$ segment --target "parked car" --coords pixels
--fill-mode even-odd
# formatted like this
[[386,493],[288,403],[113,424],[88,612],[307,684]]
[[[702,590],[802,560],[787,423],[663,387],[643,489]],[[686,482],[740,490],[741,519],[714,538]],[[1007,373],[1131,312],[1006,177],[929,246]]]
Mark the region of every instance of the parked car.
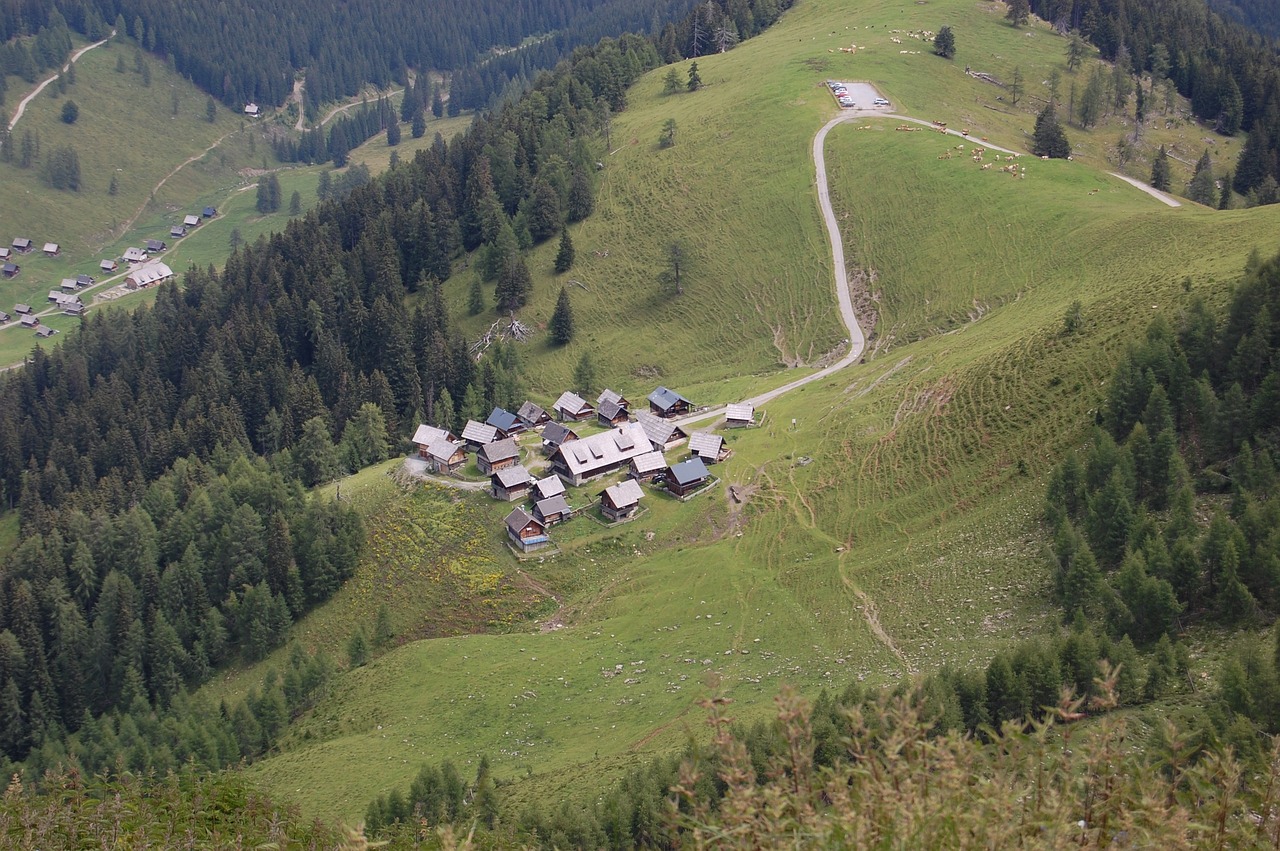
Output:
[[888,100],[881,97],[878,97],[873,100],[874,105],[881,106],[887,106],[891,104]]

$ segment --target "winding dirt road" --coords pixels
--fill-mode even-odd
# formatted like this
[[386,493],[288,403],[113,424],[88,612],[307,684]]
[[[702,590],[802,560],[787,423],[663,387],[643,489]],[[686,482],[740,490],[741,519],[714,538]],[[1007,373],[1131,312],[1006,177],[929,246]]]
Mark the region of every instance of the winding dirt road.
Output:
[[104,44],[117,34],[114,28],[108,37],[84,47],[73,53],[69,61],[58,71],[43,81],[30,93],[19,102],[12,119],[8,124],[9,132],[13,129],[24,114],[29,103],[37,96],[51,83],[68,70],[69,66],[80,58],[83,54]]

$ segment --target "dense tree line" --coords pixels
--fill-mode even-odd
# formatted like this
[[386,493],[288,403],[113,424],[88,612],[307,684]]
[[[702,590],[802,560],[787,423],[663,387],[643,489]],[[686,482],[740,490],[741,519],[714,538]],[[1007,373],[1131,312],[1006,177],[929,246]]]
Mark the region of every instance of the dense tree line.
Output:
[[1280,8],[1267,0],[1210,0],[1210,6],[1227,18],[1242,24],[1266,36],[1273,38],[1280,38]]
[[[1280,58],[1275,43],[1235,22],[1223,19],[1201,0],[1153,0],[1137,4],[1126,0],[1031,0],[1031,10],[1065,31],[1074,31],[1097,47],[1104,59],[1118,63],[1125,75],[1150,73],[1153,88],[1167,79],[1190,101],[1194,115],[1229,136],[1243,129],[1250,136],[1234,179],[1235,190],[1244,196],[1261,186],[1267,177],[1280,181]],[[1081,98],[1087,100],[1087,87],[1082,85]]]
[[[63,64],[72,50],[71,28],[66,17],[54,5],[19,2],[0,2],[0,78],[5,74],[17,76],[28,82],[35,82],[40,72]],[[86,33],[91,31],[99,37],[110,31],[99,17],[80,6],[74,18],[79,31]]]
[[20,759],[57,731],[79,729],[87,719],[137,703],[164,708],[186,687],[200,683],[220,664],[233,659],[256,660],[281,643],[294,619],[330,596],[353,571],[363,539],[358,515],[327,500],[308,499],[300,483],[243,456],[219,465],[181,459],[146,489],[137,505],[116,514],[72,508],[53,510],[62,500],[39,489],[70,487],[54,468],[42,477],[26,477],[21,503],[26,535],[0,572],[0,747],[10,759]]
[[[1100,428],[1086,452],[1070,455],[1053,473],[1047,497],[1060,598],[1069,615],[1079,610],[1106,623],[1113,634],[1129,634],[1144,643],[1174,632],[1187,618],[1212,618],[1229,625],[1249,625],[1280,611],[1280,505],[1274,456],[1280,420],[1280,361],[1275,359],[1280,334],[1271,317],[1280,311],[1280,256],[1262,263],[1255,257],[1234,293],[1226,316],[1219,318],[1198,299],[1187,310],[1176,330],[1159,317],[1120,363],[1110,385]],[[1198,518],[1207,510],[1212,515],[1207,525]]]

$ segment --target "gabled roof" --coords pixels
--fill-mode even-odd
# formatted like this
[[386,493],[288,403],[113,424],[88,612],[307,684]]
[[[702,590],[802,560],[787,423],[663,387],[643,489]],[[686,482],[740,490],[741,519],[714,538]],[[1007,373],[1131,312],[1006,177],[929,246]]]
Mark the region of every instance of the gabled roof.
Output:
[[0,310],[0,322],[7,322],[11,319],[10,315],[6,312]]
[[12,251],[8,248],[0,247],[0,258],[8,258]]
[[519,421],[516,415],[500,407],[495,407],[486,421],[486,424],[492,426],[505,433],[510,433],[510,431],[518,425]]
[[110,259],[104,259],[99,263],[99,268],[108,271],[112,271],[117,265],[115,261]]
[[681,401],[683,401],[692,407],[692,402],[680,394],[665,387],[660,386],[648,396],[648,400],[655,405],[661,410],[668,410]]
[[570,512],[570,508],[564,495],[561,494],[538,501],[535,506],[536,513],[544,517],[554,514],[566,514]]
[[28,327],[36,327],[39,323],[39,318],[31,314],[22,315],[21,322],[22,325]]
[[13,273],[17,272],[20,268],[19,266],[13,263],[4,263],[2,268],[5,273]]
[[624,407],[628,401],[622,395],[610,389],[607,388],[600,393],[597,401],[597,405],[601,405],[607,402],[622,403]]
[[643,491],[639,483],[632,479],[628,479],[605,489],[604,494],[615,508],[622,508],[637,504],[643,495]]
[[552,407],[556,410],[564,410],[576,413],[591,407],[584,399],[571,391],[564,391]]
[[217,211],[215,207],[211,206],[207,206],[203,208],[202,214],[206,217],[211,217],[216,215]]
[[128,247],[123,255],[124,259],[128,261],[138,261],[146,259],[146,252],[139,248],[135,247]]
[[73,279],[61,279],[61,289],[69,291],[74,291],[79,288],[80,285],[76,279],[72,278]]
[[566,466],[572,474],[577,475],[614,466],[619,466],[634,457],[651,451],[651,447],[641,427],[635,423],[625,423],[613,429],[561,445],[557,452],[564,460]]
[[547,443],[553,446],[559,446],[571,435],[577,435],[573,431],[564,425],[556,422],[552,422],[547,424],[543,431],[542,436],[543,442]]
[[148,239],[145,243],[146,250],[151,251],[163,251],[166,247],[166,243],[162,241],[153,239]]
[[598,410],[598,414],[608,420],[612,420],[621,415],[623,416],[627,415],[627,411],[625,407],[617,401],[611,400],[607,400],[599,404]]
[[183,219],[183,224],[189,226],[194,226],[200,224],[200,217],[196,215],[192,214],[193,215],[188,215]]
[[427,454],[431,457],[440,461],[447,462],[453,459],[458,453],[464,449],[464,444],[455,442],[450,440],[446,437],[437,437],[430,442],[426,447]]
[[29,247],[31,244],[31,239],[19,237],[14,239],[12,243],[13,248],[21,249]]
[[93,282],[93,278],[86,274],[79,274],[75,280],[78,286],[90,286]]
[[709,472],[701,458],[695,457],[679,463],[670,468],[670,475],[680,485],[690,484],[709,477]]
[[504,488],[511,488],[522,484],[526,485],[530,484],[532,480],[527,470],[521,465],[514,466],[505,468],[494,473],[492,477]]
[[690,436],[688,445],[691,452],[696,455],[703,457],[710,457],[714,458],[718,456],[723,445],[723,438],[719,435],[706,432],[695,432]]
[[504,522],[508,529],[514,534],[518,534],[527,526],[532,523],[545,530],[543,524],[538,521],[522,508],[518,507],[507,515]]
[[448,431],[426,424],[420,424],[413,435],[412,442],[417,445],[426,446],[439,439],[448,439],[452,436]]
[[29,305],[22,303],[18,303],[15,307],[15,312],[22,314],[30,313],[32,309]]
[[664,447],[671,440],[674,433],[679,431],[683,436],[684,432],[676,424],[658,417],[647,411],[641,411],[636,414],[637,420],[641,425],[652,443]]
[[478,453],[491,463],[512,458],[519,458],[519,448],[514,438],[508,438],[502,440],[491,442],[481,447]]
[[176,225],[171,228],[170,233],[171,237],[182,237],[186,235],[187,231],[185,227],[180,225]]
[[665,469],[666,465],[665,459],[661,452],[657,451],[653,451],[636,457],[631,460],[631,464],[635,469],[637,473],[644,474],[656,472]]
[[139,267],[129,274],[125,281],[133,280],[137,286],[143,286],[172,278],[174,273],[165,263],[153,262]]
[[734,421],[749,421],[754,419],[754,406],[746,403],[740,403],[738,404],[728,404],[726,410],[726,419]]
[[551,475],[543,479],[534,481],[533,484],[544,499],[565,493],[565,487],[563,482],[557,475]]
[[57,243],[49,242],[50,243],[45,243],[42,250],[45,252],[55,253],[59,251],[59,246]]
[[525,401],[516,413],[519,418],[531,426],[536,424],[541,420],[545,419],[547,415],[545,410],[536,404],[529,401]]
[[56,333],[56,330],[48,326],[41,326],[36,329],[36,335],[45,338],[50,337]]
[[496,430],[493,426],[477,422],[469,419],[464,428],[462,436],[465,441],[481,444],[486,444],[494,442],[497,438],[497,434]]

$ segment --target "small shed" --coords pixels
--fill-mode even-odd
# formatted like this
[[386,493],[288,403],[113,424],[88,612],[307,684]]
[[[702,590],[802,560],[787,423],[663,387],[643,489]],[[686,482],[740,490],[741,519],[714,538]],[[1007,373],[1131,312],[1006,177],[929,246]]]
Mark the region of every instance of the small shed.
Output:
[[536,519],[548,527],[572,518],[572,510],[568,504],[565,496],[562,494],[537,501],[534,506],[533,515]]
[[170,234],[171,238],[181,238],[186,236],[187,230],[184,226],[176,225],[171,227]]
[[666,462],[661,452],[653,451],[632,459],[629,466],[629,474],[631,478],[640,481],[651,481],[666,470]]
[[90,286],[94,284],[95,280],[93,277],[86,274],[80,274],[75,279],[77,286],[82,288]]
[[145,240],[145,250],[150,253],[158,253],[167,249],[167,245],[164,241],[152,239]]
[[244,114],[251,117],[258,117],[262,113],[260,108],[256,103],[250,102],[244,106]]
[[0,260],[7,260],[11,257],[12,252],[10,248],[0,247]]
[[531,494],[534,499],[541,500],[566,493],[565,486],[562,480],[557,476],[553,474],[543,479],[537,480],[533,480]]
[[602,514],[607,518],[615,522],[631,518],[638,511],[640,498],[644,495],[638,482],[632,479],[627,479],[604,490],[601,494],[601,501],[600,506]]
[[60,255],[60,247],[57,243],[49,242],[43,245],[42,252],[45,256],[55,257]]
[[595,413],[595,408],[581,397],[571,391],[565,391],[557,400],[553,407],[556,416],[562,421],[580,421],[590,419]]
[[87,309],[85,305],[78,301],[70,301],[62,303],[62,313],[71,316],[83,316]]
[[679,463],[668,468],[666,476],[666,486],[670,491],[678,496],[684,496],[700,488],[710,478],[710,474],[702,460],[695,457]]
[[193,214],[185,216],[183,221],[183,225],[189,228],[193,228],[198,227],[201,223],[201,217]]
[[641,425],[655,450],[664,452],[684,442],[688,437],[687,432],[675,423],[661,418],[648,411],[641,411],[636,414],[637,422]]
[[21,267],[11,262],[0,265],[0,273],[3,277],[11,279],[17,276],[21,272]]
[[36,328],[35,334],[37,338],[47,339],[57,333],[57,330],[43,325]]
[[62,293],[73,293],[77,291],[80,286],[76,279],[72,278],[73,279],[62,279],[60,286]]
[[631,403],[625,397],[613,390],[607,388],[600,393],[597,402],[597,407],[607,402],[613,402],[618,404],[625,408],[631,408]]
[[496,429],[492,426],[472,420],[468,420],[464,427],[462,435],[468,451],[477,451],[484,446],[499,439]]
[[0,323],[6,323],[11,320],[11,316],[6,312],[0,310]]
[[29,313],[22,316],[20,321],[22,327],[33,328],[40,326],[40,321],[38,317]]
[[540,406],[530,401],[525,401],[520,407],[516,413],[519,418],[524,422],[527,428],[535,428],[550,422],[551,418],[549,414]]
[[48,294],[48,301],[56,303],[60,303],[65,295],[59,290],[51,290]]
[[597,418],[600,425],[611,428],[629,421],[630,417],[626,407],[617,401],[607,400],[599,404],[597,411]]
[[116,261],[111,259],[105,259],[100,262],[99,267],[101,271],[108,272],[115,272],[118,267]]
[[702,459],[705,463],[714,464],[727,458],[730,452],[721,436],[707,432],[694,432],[689,439],[689,448],[692,456]]
[[33,313],[33,310],[29,305],[22,303],[15,304],[15,313],[22,315]]
[[550,421],[544,428],[542,435],[542,449],[547,454],[552,454],[564,443],[579,439],[577,433],[560,423]]
[[218,212],[215,207],[211,206],[207,206],[203,208],[202,213],[203,218],[212,218],[217,216]]
[[31,252],[34,246],[30,238],[20,237],[14,239],[11,246],[14,251],[24,254]]
[[511,541],[523,551],[527,552],[549,544],[550,540],[546,533],[546,526],[531,515],[522,508],[517,507],[506,517],[504,523]]
[[435,427],[428,424],[419,424],[412,438],[412,443],[416,446],[419,457],[425,459],[428,446],[433,442],[439,440],[456,441],[456,437],[448,430]]
[[506,501],[516,501],[524,498],[529,493],[532,482],[531,476],[522,465],[515,464],[497,470],[491,474],[491,492],[495,499]]
[[462,468],[465,464],[467,457],[464,444],[442,437],[434,440],[420,451],[420,456],[426,460],[429,469],[438,474],[451,474]]
[[659,386],[648,398],[650,411],[654,414],[665,419],[688,414],[693,408],[692,402],[678,393],[663,386]]
[[477,465],[482,472],[490,475],[505,468],[517,466],[519,458],[519,447],[512,437],[482,445],[476,454]]
[[125,250],[123,257],[124,260],[131,263],[139,263],[144,262],[148,259],[148,255],[143,249],[135,247],[130,247]]
[[748,427],[754,424],[754,415],[755,411],[754,406],[747,403],[741,403],[737,404],[728,404],[726,411],[726,426],[732,428],[739,428]]
[[486,421],[486,425],[493,426],[502,437],[509,437],[524,431],[526,427],[516,414],[510,412],[500,407],[495,407]]

